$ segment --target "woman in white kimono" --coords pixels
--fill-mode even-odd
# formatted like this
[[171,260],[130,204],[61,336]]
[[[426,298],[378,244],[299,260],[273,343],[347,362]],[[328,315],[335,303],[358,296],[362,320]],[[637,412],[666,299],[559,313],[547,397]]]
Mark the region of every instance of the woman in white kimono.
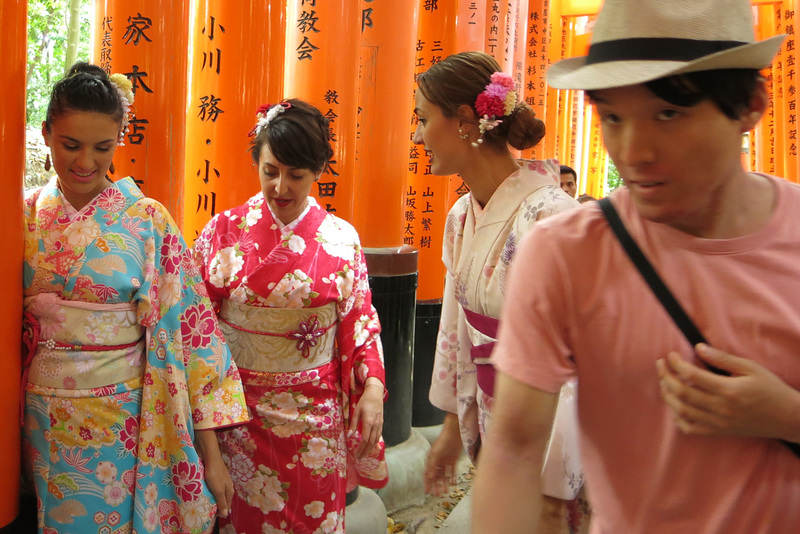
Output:
[[[544,137],[545,127],[528,105],[518,101],[513,81],[487,53],[466,52],[450,56],[419,76],[415,111],[419,120],[414,142],[426,146],[433,175],[459,174],[470,189],[451,209],[446,222],[443,251],[447,274],[430,396],[431,403],[447,412],[441,434],[431,446],[425,473],[426,491],[441,494],[453,481],[454,466],[463,448],[475,462],[491,411],[494,374],[489,358],[496,336],[510,265],[519,240],[537,220],[579,205],[559,188],[559,166],[556,160],[534,161],[516,160],[508,145],[520,151],[534,146]],[[574,384],[567,384],[562,390],[558,414],[543,475],[548,532],[586,531],[588,506],[576,498],[583,480],[578,451]]]

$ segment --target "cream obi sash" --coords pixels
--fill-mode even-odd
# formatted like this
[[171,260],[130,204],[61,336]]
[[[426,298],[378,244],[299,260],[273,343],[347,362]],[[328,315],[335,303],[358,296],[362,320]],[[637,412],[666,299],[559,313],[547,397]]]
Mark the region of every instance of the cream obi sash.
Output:
[[256,307],[224,300],[220,312],[220,324],[236,365],[243,369],[265,372],[294,372],[317,368],[333,360],[338,318],[335,301],[318,308],[278,308]]
[[28,383],[41,386],[65,389],[91,389],[121,383],[142,375],[144,371],[145,329],[136,322],[136,307],[134,303],[111,304],[98,304],[63,300],[53,293],[48,293],[26,298],[24,303],[26,328],[32,332],[28,356],[30,365],[26,370]]

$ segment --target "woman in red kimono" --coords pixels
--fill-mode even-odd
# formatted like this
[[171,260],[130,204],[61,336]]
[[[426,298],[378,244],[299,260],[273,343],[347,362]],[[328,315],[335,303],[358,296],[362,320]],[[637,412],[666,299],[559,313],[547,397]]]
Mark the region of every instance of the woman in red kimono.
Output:
[[235,494],[229,519],[221,520],[221,533],[344,533],[345,493],[359,484],[377,489],[388,481],[381,435],[383,419],[384,371],[378,316],[372,305],[366,266],[358,235],[351,225],[324,210],[310,195],[312,185],[319,179],[332,155],[328,122],[316,108],[300,100],[288,100],[273,106],[261,106],[250,152],[258,169],[261,191],[242,205],[217,215],[209,222],[194,245],[204,279],[244,384],[246,399],[253,418],[250,423],[218,434],[221,450],[234,482]]

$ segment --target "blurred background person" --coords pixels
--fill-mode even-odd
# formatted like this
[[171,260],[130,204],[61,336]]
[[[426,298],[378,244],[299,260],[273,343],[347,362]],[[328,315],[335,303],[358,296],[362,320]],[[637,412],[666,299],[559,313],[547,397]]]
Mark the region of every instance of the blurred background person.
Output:
[[560,165],[560,188],[571,197],[575,198],[577,191],[577,174],[574,169],[566,165]]

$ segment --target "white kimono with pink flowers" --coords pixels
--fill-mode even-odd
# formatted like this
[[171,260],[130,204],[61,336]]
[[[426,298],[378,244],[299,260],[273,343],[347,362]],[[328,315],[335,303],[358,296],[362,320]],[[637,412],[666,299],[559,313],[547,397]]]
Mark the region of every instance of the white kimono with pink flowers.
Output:
[[[479,387],[478,366],[489,366],[488,357],[495,339],[466,316],[497,322],[502,310],[511,262],[519,242],[536,221],[565,210],[577,208],[579,204],[559,189],[560,168],[556,160],[540,161],[520,161],[522,167],[503,182],[483,209],[468,193],[458,200],[448,214],[444,235],[443,260],[447,269],[446,280],[430,395],[431,402],[441,409],[458,415],[462,441],[471,459],[475,460],[490,418],[493,398],[484,390],[492,387]],[[575,384],[567,383],[562,390],[543,477],[543,487],[546,494],[566,500],[574,499],[583,481],[578,449],[575,407]],[[483,356],[476,359],[474,347],[485,348]]]

